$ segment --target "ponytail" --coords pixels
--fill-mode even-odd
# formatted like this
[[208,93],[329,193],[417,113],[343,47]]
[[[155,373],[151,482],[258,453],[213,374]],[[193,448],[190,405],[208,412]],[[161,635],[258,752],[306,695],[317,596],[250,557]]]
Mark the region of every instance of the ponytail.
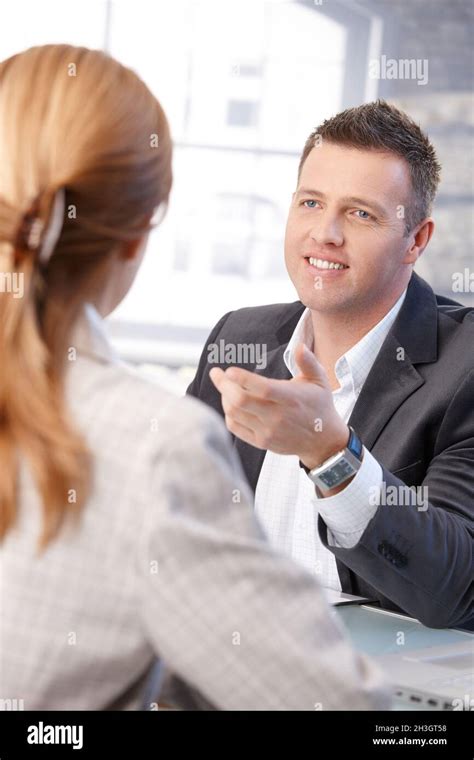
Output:
[[[80,435],[71,428],[65,408],[59,366],[54,361],[42,335],[39,315],[42,289],[42,268],[53,251],[59,232],[59,217],[63,212],[60,192],[52,202],[51,217],[46,224],[41,215],[44,203],[36,201],[21,218],[17,233],[13,231],[19,217],[4,200],[0,198],[0,240],[13,239],[11,244],[1,244],[0,268],[1,286],[0,294],[0,541],[16,520],[19,463],[22,458],[29,467],[44,507],[43,529],[38,543],[42,549],[57,532],[66,513],[77,513],[86,496],[89,477],[89,459],[87,449]],[[20,286],[15,289],[11,285],[15,282]]]
[[148,232],[156,209],[166,207],[172,184],[172,146],[167,119],[157,99],[139,77],[104,52],[66,45],[35,46],[0,63],[0,272],[4,283],[16,281],[23,286],[22,298],[7,288],[0,292],[0,540],[5,539],[16,519],[18,504],[18,477],[22,464],[28,465],[42,503],[43,525],[39,546],[44,547],[69,513],[78,515],[87,498],[92,464],[84,441],[72,425],[64,399],[63,378],[71,332],[85,302],[100,293],[112,271],[111,262],[125,242],[138,239]]

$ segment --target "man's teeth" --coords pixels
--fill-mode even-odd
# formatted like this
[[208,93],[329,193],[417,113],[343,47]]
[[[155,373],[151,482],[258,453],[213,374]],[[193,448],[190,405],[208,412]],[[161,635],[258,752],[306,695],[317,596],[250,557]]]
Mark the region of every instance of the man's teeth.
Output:
[[330,262],[326,260],[321,260],[323,259],[309,257],[309,261],[311,265],[317,268],[322,269],[344,269],[348,266],[338,263]]

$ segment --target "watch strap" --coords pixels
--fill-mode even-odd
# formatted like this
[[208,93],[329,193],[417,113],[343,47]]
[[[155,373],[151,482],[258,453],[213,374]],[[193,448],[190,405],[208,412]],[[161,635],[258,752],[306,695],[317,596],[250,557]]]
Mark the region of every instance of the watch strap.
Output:
[[[348,442],[345,447],[360,461],[362,461],[363,444],[353,428],[349,424],[349,438]],[[311,468],[309,468],[299,459],[299,464],[302,469],[308,474],[311,472]]]
[[350,452],[360,460],[358,461],[362,461],[363,446],[362,442],[351,426],[349,426],[350,436],[346,448],[348,448]]

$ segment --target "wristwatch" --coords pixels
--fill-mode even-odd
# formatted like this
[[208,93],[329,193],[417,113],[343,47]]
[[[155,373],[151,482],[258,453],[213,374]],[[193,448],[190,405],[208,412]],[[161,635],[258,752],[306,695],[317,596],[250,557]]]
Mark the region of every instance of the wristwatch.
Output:
[[308,476],[319,489],[323,492],[328,491],[342,484],[354,476],[361,467],[363,452],[363,445],[353,428],[349,426],[350,433],[348,442],[345,448],[331,456],[320,465],[310,470],[304,464],[300,462],[301,467],[305,470]]

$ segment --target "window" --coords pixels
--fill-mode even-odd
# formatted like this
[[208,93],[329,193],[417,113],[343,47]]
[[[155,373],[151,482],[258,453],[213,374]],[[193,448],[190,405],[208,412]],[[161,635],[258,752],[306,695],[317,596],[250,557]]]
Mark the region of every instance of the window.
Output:
[[257,126],[258,102],[238,100],[230,100],[228,104],[227,117],[227,124],[230,126],[239,126],[244,127]]
[[150,235],[147,256],[132,291],[110,319],[110,332],[123,356],[133,360],[158,362],[173,366],[196,362],[209,329],[223,313],[242,306],[296,299],[283,261],[283,240],[287,209],[295,186],[298,159],[307,136],[319,121],[351,103],[364,100],[367,77],[347,65],[347,53],[360,43],[366,45],[370,19],[357,16],[357,28],[347,22],[355,13],[335,0],[329,4],[267,0],[90,0],[75,4],[46,0],[36,3],[19,0],[8,7],[8,19],[2,19],[1,57],[37,43],[64,42],[106,48],[121,61],[138,72],[160,100],[168,116],[174,139],[174,185],[169,211],[163,224]]

